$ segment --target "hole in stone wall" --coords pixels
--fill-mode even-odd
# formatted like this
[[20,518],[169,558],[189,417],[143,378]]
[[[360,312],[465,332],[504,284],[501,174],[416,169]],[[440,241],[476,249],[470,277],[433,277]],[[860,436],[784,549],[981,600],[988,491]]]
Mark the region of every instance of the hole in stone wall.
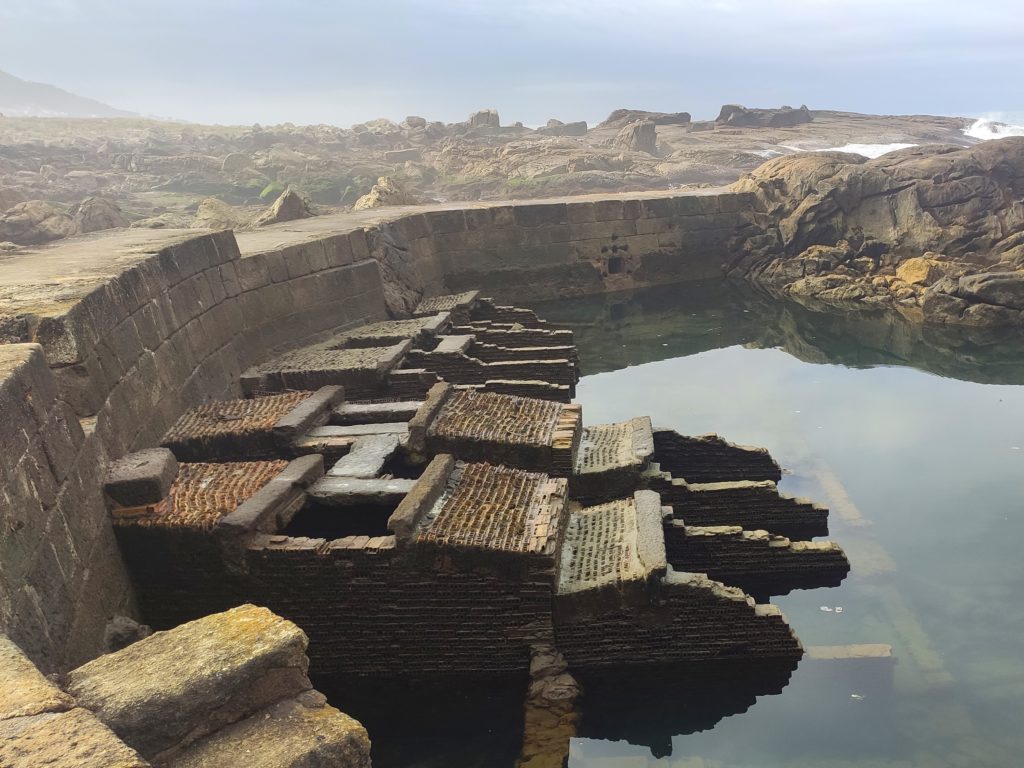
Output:
[[334,539],[350,536],[388,536],[387,521],[398,505],[370,505],[336,506],[306,504],[280,533],[286,536]]
[[607,270],[608,274],[619,274],[623,272],[624,268],[624,261],[622,257],[618,256],[610,256],[607,261]]

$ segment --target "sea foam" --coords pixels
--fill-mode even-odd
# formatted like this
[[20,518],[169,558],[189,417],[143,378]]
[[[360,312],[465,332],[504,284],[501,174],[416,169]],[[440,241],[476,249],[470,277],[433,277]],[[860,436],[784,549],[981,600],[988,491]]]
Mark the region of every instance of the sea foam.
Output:
[[970,126],[964,130],[964,135],[983,141],[1002,138],[1010,136],[1024,136],[1024,126],[1010,124],[987,118],[979,118]]
[[917,146],[917,144],[901,143],[879,144],[868,144],[852,143],[846,145],[821,149],[807,149],[799,147],[787,145],[779,145],[785,148],[797,151],[811,151],[822,152],[831,151],[851,153],[860,155],[869,158],[876,158],[893,151]]

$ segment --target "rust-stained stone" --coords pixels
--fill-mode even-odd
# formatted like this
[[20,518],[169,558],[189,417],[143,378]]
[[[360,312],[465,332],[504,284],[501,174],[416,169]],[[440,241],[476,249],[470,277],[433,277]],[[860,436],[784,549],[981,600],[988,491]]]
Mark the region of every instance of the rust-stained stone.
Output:
[[269,432],[276,422],[309,397],[313,393],[308,391],[293,391],[256,398],[208,402],[186,412],[164,436],[161,442],[168,447],[191,442],[211,443],[229,436],[244,438]]
[[222,518],[231,513],[262,488],[288,465],[288,461],[268,461],[264,462],[236,462],[220,464],[204,463],[181,464],[176,480],[167,496],[157,504],[138,508],[114,509],[115,521],[142,526],[179,527],[210,531]]
[[444,493],[428,514],[426,523],[418,534],[418,542],[456,547],[529,554],[551,554],[559,537],[566,500],[566,480],[549,477],[545,474],[483,464],[469,464],[457,462],[450,476]]

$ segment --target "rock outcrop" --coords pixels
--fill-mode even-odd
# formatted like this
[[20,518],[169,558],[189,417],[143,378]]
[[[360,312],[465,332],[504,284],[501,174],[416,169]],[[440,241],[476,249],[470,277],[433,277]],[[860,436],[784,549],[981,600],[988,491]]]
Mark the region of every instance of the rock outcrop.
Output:
[[297,192],[289,187],[279,196],[271,208],[253,220],[253,226],[257,227],[311,217],[314,215],[305,199]]
[[56,206],[42,201],[34,200],[15,205],[0,216],[0,241],[8,241],[20,245],[36,245],[67,237],[77,233],[77,228],[73,218]]
[[814,119],[808,108],[804,105],[797,109],[786,106],[776,109],[758,109],[748,108],[738,105],[724,105],[716,119],[716,123],[733,127],[768,127],[779,128],[790,127],[810,122]]
[[[734,267],[734,272],[792,293],[832,300],[860,300],[922,307],[926,320],[978,324],[1019,322],[1021,308],[1016,299],[1024,272],[1024,138],[1013,137],[965,148],[937,145],[895,151],[873,160],[838,152],[805,153],[773,159],[731,186],[736,191],[751,193],[756,199],[760,233],[748,239],[745,253]],[[969,309],[978,303],[995,309]]]
[[203,200],[199,205],[192,223],[192,228],[212,229],[216,230],[241,228],[247,223],[248,217],[244,212],[217,198],[210,197]]
[[84,200],[73,209],[71,214],[73,217],[77,233],[82,234],[109,229],[128,227],[130,223],[120,207],[110,200],[102,197],[89,197]]
[[602,128],[620,128],[637,121],[646,120],[652,121],[657,125],[688,125],[691,121],[691,116],[689,112],[668,113],[626,109],[616,109],[597,127]]
[[585,136],[588,129],[588,125],[586,121],[579,121],[568,123],[564,123],[558,120],[552,119],[543,127],[537,129],[537,133],[544,135],[557,136]]
[[476,112],[470,115],[468,122],[470,128],[500,128],[500,119],[497,110],[493,109],[485,109]]
[[381,176],[367,194],[359,198],[353,206],[354,210],[361,210],[387,206],[416,205],[432,201],[422,199],[409,192],[395,179],[389,176]]
[[630,151],[643,152],[652,155],[656,154],[657,135],[655,124],[652,120],[640,120],[626,125],[622,128],[612,141],[612,146]]

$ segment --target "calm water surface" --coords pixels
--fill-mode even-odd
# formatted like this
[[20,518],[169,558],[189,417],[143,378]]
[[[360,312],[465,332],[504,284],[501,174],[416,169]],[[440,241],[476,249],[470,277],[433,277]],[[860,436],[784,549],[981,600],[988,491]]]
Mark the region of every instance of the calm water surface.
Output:
[[[646,413],[659,425],[690,434],[714,431],[735,442],[766,446],[787,471],[780,486],[785,492],[811,497],[831,507],[830,532],[851,558],[852,572],[840,588],[798,592],[776,599],[805,645],[890,644],[897,663],[803,661],[794,673],[742,668],[708,678],[689,676],[586,682],[582,727],[566,748],[572,768],[704,767],[709,768],[900,766],[1024,766],[1024,344],[1021,338],[992,333],[961,334],[923,329],[891,313],[841,313],[779,301],[733,284],[718,282],[537,305],[543,317],[575,329],[584,375],[577,392],[588,424],[615,421]],[[394,708],[369,708],[364,697],[352,697],[351,714],[362,716],[378,745],[375,766],[512,766],[523,736],[520,682],[501,689],[425,694],[417,709],[431,712],[420,730],[397,725]]]

